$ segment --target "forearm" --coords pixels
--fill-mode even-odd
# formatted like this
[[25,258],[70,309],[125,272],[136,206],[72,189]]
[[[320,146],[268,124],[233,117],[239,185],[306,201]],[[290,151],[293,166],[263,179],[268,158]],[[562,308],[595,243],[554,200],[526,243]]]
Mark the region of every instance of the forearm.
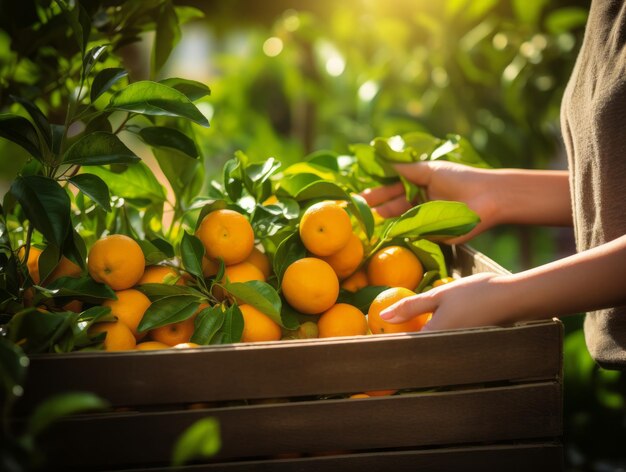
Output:
[[498,210],[495,218],[499,224],[527,224],[557,226],[572,226],[572,215],[568,175],[567,171],[549,171],[514,169],[502,169],[489,171],[493,176],[494,194],[498,203]]
[[530,270],[507,276],[503,280],[512,312],[512,320],[521,319],[540,319],[549,316],[557,316],[593,310],[626,304],[626,292],[623,287],[626,279],[626,235],[615,240],[597,247],[551,263]]

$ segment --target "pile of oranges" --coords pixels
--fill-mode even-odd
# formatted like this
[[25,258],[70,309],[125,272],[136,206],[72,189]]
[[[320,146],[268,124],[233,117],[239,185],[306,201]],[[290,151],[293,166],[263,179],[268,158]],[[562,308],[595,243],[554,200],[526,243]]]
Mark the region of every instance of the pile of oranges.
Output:
[[[190,342],[194,332],[196,315],[211,303],[238,304],[244,321],[241,342],[276,341],[281,339],[350,336],[419,331],[431,316],[428,312],[401,324],[392,324],[381,319],[380,312],[397,301],[413,295],[425,272],[417,256],[407,247],[400,245],[387,245],[366,256],[367,245],[358,224],[354,224],[344,201],[321,201],[310,206],[302,213],[297,230],[307,255],[288,265],[279,279],[273,272],[270,259],[257,241],[250,220],[241,213],[228,209],[213,210],[201,220],[195,233],[205,249],[201,270],[205,280],[213,280],[212,293],[199,307],[195,315],[185,320],[143,332],[138,331],[139,324],[152,302],[141,290],[143,283],[186,285],[193,277],[174,265],[146,265],[141,246],[130,237],[118,234],[107,235],[98,241],[89,249],[87,267],[90,276],[97,282],[106,284],[114,290],[117,299],[103,302],[117,321],[97,322],[91,328],[91,334],[106,333],[103,343],[105,350],[153,349],[198,346]],[[232,297],[225,288],[225,283],[259,281],[271,284],[281,296],[281,300],[303,316],[298,330],[286,330],[267,314]],[[341,291],[356,292],[368,286],[388,287],[375,296],[366,314],[352,304],[339,301]],[[46,281],[65,275],[80,276],[80,268],[64,258]],[[27,264],[35,283],[40,283],[37,271],[37,256],[42,252],[33,247]]]

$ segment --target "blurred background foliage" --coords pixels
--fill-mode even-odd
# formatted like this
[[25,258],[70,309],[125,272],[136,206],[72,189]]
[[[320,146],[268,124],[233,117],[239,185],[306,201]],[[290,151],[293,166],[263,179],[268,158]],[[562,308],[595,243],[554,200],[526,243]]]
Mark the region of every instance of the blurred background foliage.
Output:
[[[562,168],[566,166],[559,128],[559,104],[583,36],[589,1],[575,0],[391,0],[243,1],[216,2],[192,0],[175,2],[189,7],[182,29],[171,27],[171,41],[179,44],[159,74],[154,78],[153,33],[143,33],[146,24],[159,18],[132,18],[132,33],[142,41],[126,45],[116,37],[132,80],[179,76],[209,84],[213,95],[198,105],[213,125],[207,129],[193,128],[205,165],[204,192],[234,152],[241,149],[253,160],[262,161],[273,155],[287,164],[299,161],[310,152],[325,149],[348,154],[352,143],[367,142],[376,136],[387,136],[423,129],[441,137],[454,132],[467,137],[493,167]],[[620,470],[626,465],[622,449],[626,431],[624,374],[598,369],[586,351],[582,329],[582,314],[565,320],[565,433],[567,470]],[[47,114],[61,123],[63,114],[54,84],[63,83],[72,65],[49,53],[46,44],[73,44],[52,29],[31,43],[28,51],[16,51],[11,39],[24,18],[10,16],[12,2],[0,0],[0,106],[5,112],[10,105],[9,93],[19,92],[48,105]],[[500,227],[476,239],[472,245],[513,272],[561,257],[575,251],[570,229]],[[0,190],[4,192],[25,160],[22,150],[0,140]],[[104,37],[115,30],[101,29]],[[81,2],[89,12],[90,1]]]

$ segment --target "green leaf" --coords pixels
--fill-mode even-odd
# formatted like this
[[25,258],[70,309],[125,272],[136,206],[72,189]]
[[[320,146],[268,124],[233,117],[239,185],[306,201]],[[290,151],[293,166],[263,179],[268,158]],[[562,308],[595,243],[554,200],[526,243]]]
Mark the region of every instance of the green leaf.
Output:
[[277,193],[287,194],[289,196],[295,196],[304,188],[318,181],[323,181],[323,179],[315,174],[303,173],[301,174],[294,174],[285,176],[279,181]]
[[303,201],[315,199],[326,200],[338,200],[338,199],[350,201],[351,200],[349,194],[340,186],[334,183],[326,181],[316,181],[300,190],[294,197],[298,201]]
[[55,298],[65,297],[72,298],[76,298],[89,303],[99,304],[107,300],[116,300],[115,292],[108,285],[95,282],[89,275],[80,277],[62,277],[53,281],[47,285],[45,293],[49,296]]
[[249,304],[268,316],[277,323],[282,325],[281,315],[280,317],[282,303],[278,294],[272,286],[264,282],[255,280],[253,281],[231,283],[227,281],[224,285],[225,290],[235,297],[239,303]]
[[205,127],[209,126],[208,120],[184,94],[170,87],[156,82],[146,81],[140,81],[131,84],[125,88],[113,95],[107,108],[129,112],[149,115],[179,117],[188,119]]
[[369,241],[373,237],[375,226],[375,221],[371,209],[363,197],[357,194],[351,194],[351,204],[348,206],[351,211],[357,218],[361,224]]
[[44,282],[58,264],[61,257],[61,253],[59,248],[53,244],[48,244],[44,249],[39,257],[38,264],[39,274],[42,286]]
[[414,132],[399,136],[399,135],[386,138],[375,138],[372,143],[377,156],[387,161],[393,162],[404,163],[414,162],[425,159],[439,143],[439,139],[429,134],[420,132]]
[[[141,248],[147,265],[152,265],[164,261],[173,257],[173,248],[160,247],[155,244],[155,240],[150,241],[145,239],[141,239],[137,241]],[[160,240],[156,240],[167,244],[170,245],[166,241]]]
[[32,102],[21,97],[11,96],[11,98],[20,104],[28,113],[31,117],[35,125],[48,148],[48,149],[52,149],[52,130],[50,124],[45,116],[37,106]]
[[445,237],[458,236],[468,233],[481,221],[477,214],[468,208],[464,203],[448,201],[430,201],[412,208],[389,224],[383,234],[382,239],[387,240],[397,237],[403,237],[412,239],[426,237]]
[[479,155],[468,140],[458,135],[449,134],[444,142],[431,153],[430,159],[433,160],[441,159],[466,165],[481,168],[490,168],[489,164]]
[[232,201],[237,201],[242,195],[243,186],[241,173],[242,173],[241,169],[242,165],[238,159],[230,159],[224,165],[222,174],[223,176],[223,181],[226,192]]
[[197,158],[199,154],[194,141],[184,134],[176,129],[167,127],[158,127],[147,127],[140,130],[139,134],[146,144],[155,147],[165,147],[175,149],[182,152],[192,158]]
[[198,297],[186,295],[178,295],[174,296],[166,297],[154,301],[146,311],[138,327],[139,333],[188,319],[195,313],[200,303],[200,299]]
[[70,216],[70,200],[66,191],[53,179],[37,175],[17,176],[9,191],[15,197],[22,207],[26,216],[31,223],[49,242],[61,247],[71,227]]
[[202,262],[205,252],[204,244],[195,236],[184,231],[180,247],[182,262],[185,269],[192,274],[198,277],[203,277]]
[[175,9],[169,1],[162,5],[156,22],[155,37],[155,42],[153,47],[152,70],[154,76],[164,66],[172,50],[180,40],[181,34],[178,18]]
[[219,423],[217,419],[210,417],[206,417],[197,421],[188,428],[181,436],[175,444],[172,457],[172,466],[177,467],[198,458],[206,459],[211,457],[218,453],[221,447],[221,443]]
[[194,288],[182,285],[175,285],[155,283],[140,284],[137,289],[146,295],[152,301],[167,297],[178,296],[189,296],[194,297],[197,299],[201,299],[204,295]]
[[85,135],[72,145],[66,152],[63,159],[63,164],[68,164],[86,166],[98,166],[108,164],[133,164],[140,160],[116,135],[102,131],[98,131]]
[[92,69],[106,50],[108,46],[106,45],[100,45],[98,46],[94,46],[85,56],[83,62],[83,76],[86,77],[89,75]]
[[381,293],[390,287],[384,286],[368,286],[360,289],[353,294],[353,305],[355,306],[364,313],[368,313],[370,305],[377,296]]
[[7,325],[7,333],[10,340],[15,343],[19,342],[23,350],[27,353],[36,353],[45,352],[54,340],[55,334],[63,326],[66,319],[66,315],[52,312],[48,313],[43,313],[32,307],[16,313]]
[[220,305],[203,309],[197,316],[195,320],[195,327],[194,332],[190,340],[190,342],[202,345],[208,345],[223,325],[225,318],[224,313]]
[[563,7],[549,13],[545,21],[545,25],[548,31],[554,35],[565,33],[577,28],[582,27],[586,24],[588,13],[588,9],[577,7]]
[[49,426],[63,418],[73,414],[89,411],[106,409],[109,405],[108,403],[96,395],[88,392],[74,392],[56,395],[47,399],[37,407],[29,419],[26,429],[27,433],[33,436],[37,436],[46,430]]
[[297,329],[300,325],[299,313],[294,309],[287,303],[283,303],[281,309],[281,321],[280,325],[286,329],[291,330]]
[[441,277],[446,277],[448,276],[445,258],[440,246],[436,243],[425,239],[417,239],[419,240],[412,241],[408,244],[409,248],[413,251],[420,261],[426,271],[435,271],[439,273]]
[[96,101],[99,97],[107,91],[120,80],[128,75],[128,72],[122,68],[107,68],[102,70],[95,76],[91,87],[90,98],[92,103]]
[[286,238],[278,245],[273,261],[273,267],[279,283],[281,283],[283,274],[287,267],[297,260],[301,259],[306,257],[307,253],[306,249],[302,243],[297,231]]
[[70,182],[97,204],[101,206],[105,211],[110,212],[111,210],[109,189],[105,182],[99,177],[95,175],[87,173],[76,175],[69,179]]
[[351,152],[353,152],[357,160],[359,167],[367,174],[379,178],[394,178],[398,176],[398,174],[389,162],[378,158],[374,147],[366,144],[355,144],[350,146]]
[[440,278],[440,274],[438,270],[432,270],[425,272],[418,286],[415,290],[416,293],[421,293],[428,287],[432,285],[433,281]]
[[26,377],[29,360],[20,347],[14,343],[5,338],[0,335],[0,385],[6,394],[4,397],[12,398],[21,396],[23,392],[23,385]]
[[42,160],[42,153],[40,147],[39,138],[36,129],[28,119],[17,115],[9,114],[2,114],[0,117],[0,136],[9,140],[24,148],[27,152],[38,160]]
[[141,162],[130,166],[121,173],[117,173],[102,167],[95,167],[89,172],[98,176],[107,183],[112,194],[129,199],[146,200],[152,203],[161,203],[165,201],[166,197],[165,190],[148,166]]
[[179,78],[167,78],[158,82],[173,88],[182,93],[191,101],[195,101],[211,94],[210,88],[204,84],[196,81]]
[[222,336],[221,341],[222,344],[228,344],[240,342],[243,333],[244,325],[244,319],[239,307],[235,304],[228,308],[224,315],[224,323],[221,332]]

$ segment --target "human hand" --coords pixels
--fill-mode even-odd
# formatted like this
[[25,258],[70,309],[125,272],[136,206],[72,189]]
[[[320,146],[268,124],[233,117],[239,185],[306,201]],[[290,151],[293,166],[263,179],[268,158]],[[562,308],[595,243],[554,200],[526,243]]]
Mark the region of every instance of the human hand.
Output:
[[[426,161],[413,163],[393,165],[397,172],[415,184],[424,188],[429,200],[442,200],[459,201],[465,203],[480,216],[481,222],[469,233],[459,238],[452,239],[445,242],[453,244],[464,242],[498,223],[498,201],[493,171],[475,168],[445,161]],[[413,207],[413,203],[406,200],[403,184],[399,182],[395,184],[365,190],[362,195],[370,206],[385,218],[398,216]]]
[[514,322],[514,314],[510,310],[515,304],[515,300],[509,300],[511,293],[508,289],[509,280],[507,276],[491,273],[478,273],[438,287],[417,295],[405,298],[387,308],[380,313],[381,318],[392,323],[400,323],[427,312],[433,313],[431,320],[425,325],[422,331],[427,331],[507,324]]

